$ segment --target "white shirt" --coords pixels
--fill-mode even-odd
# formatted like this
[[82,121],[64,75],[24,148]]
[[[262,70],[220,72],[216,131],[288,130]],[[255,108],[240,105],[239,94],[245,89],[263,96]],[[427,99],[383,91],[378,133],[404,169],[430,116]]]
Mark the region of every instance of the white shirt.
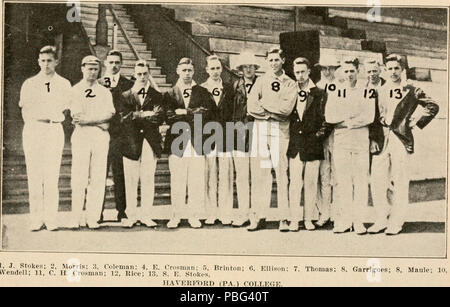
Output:
[[189,105],[192,92],[192,86],[193,88],[196,84],[196,83],[193,79],[190,85],[186,85],[182,80],[178,80],[176,85],[180,90],[182,94],[183,99],[185,106],[185,108],[188,108]]
[[380,92],[380,98],[379,103],[380,107],[380,111],[383,115],[386,124],[389,125],[391,124],[396,108],[398,104],[405,96],[407,92],[404,87],[408,85],[406,81],[402,80],[399,84],[395,84],[388,80],[381,89]]
[[[140,105],[142,106],[148,93],[148,91],[150,87],[150,82],[148,81],[144,87],[135,83],[132,90],[133,93],[137,93],[137,97],[138,95]],[[144,94],[142,92],[143,90]]]
[[332,124],[337,124],[334,130],[334,148],[344,149],[356,152],[365,152],[369,150],[369,134],[368,125],[374,121],[375,113],[375,99],[364,95],[365,87],[362,87],[357,84],[353,88],[342,83],[340,89],[335,96],[329,97],[326,105],[325,114],[326,121]]
[[[304,112],[307,102],[307,97],[309,96],[303,97],[302,96],[301,98],[300,93],[297,98],[297,102],[296,107],[298,115],[300,120],[302,120]],[[302,90],[298,84],[297,82],[298,87],[298,91],[299,93],[302,91],[306,92],[309,95],[311,88],[314,88],[315,86],[314,82],[310,79],[309,78],[306,88]]]
[[219,104],[221,97],[223,93],[223,84],[222,79],[220,79],[217,81],[215,81],[210,78],[207,81],[201,85],[206,88],[212,95],[217,106]]
[[49,78],[42,72],[26,80],[21,87],[19,105],[22,109],[22,115],[25,122],[27,122],[41,119],[62,122],[65,118],[63,112],[64,110],[69,108],[69,94],[71,90],[71,85],[69,81],[56,73],[50,78]]
[[[115,110],[111,92],[107,88],[100,85],[97,81],[91,86],[85,80],[81,80],[80,82],[73,86],[71,93],[71,97],[70,110],[72,115],[83,114],[93,119],[102,118],[115,114]],[[109,125],[106,123],[104,124],[100,124],[99,126],[106,129]]]
[[106,74],[105,73],[104,78],[109,78],[110,82],[110,88],[116,88],[120,78],[120,72],[119,72],[115,74]]

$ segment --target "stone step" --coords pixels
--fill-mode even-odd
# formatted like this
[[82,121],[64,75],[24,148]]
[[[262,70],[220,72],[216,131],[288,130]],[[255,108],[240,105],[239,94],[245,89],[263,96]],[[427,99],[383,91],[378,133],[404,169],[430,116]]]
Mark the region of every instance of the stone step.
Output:
[[[82,19],[82,22],[86,29],[87,28],[94,28],[95,30],[97,20]],[[136,27],[134,23],[135,22],[124,22],[122,23],[121,23],[124,29],[127,30],[133,31],[133,30],[137,32],[138,29]],[[110,24],[109,23],[109,27],[111,27],[114,25]]]
[[[139,33],[138,29],[127,29],[127,33],[130,38],[142,38],[142,37]],[[85,29],[89,37],[91,37],[91,36],[95,37],[96,33],[96,28],[89,25],[84,25],[85,27]],[[108,31],[108,35],[111,36],[112,36],[113,32],[113,28],[109,26]],[[121,35],[122,35],[121,31],[117,32]]]
[[[98,10],[98,3],[81,2],[81,5],[80,5],[82,9],[94,9]],[[113,8],[116,12],[120,12],[126,14],[126,10],[123,6],[114,4],[113,7]]]
[[405,47],[401,45],[393,44],[389,43],[391,42],[386,42],[386,49],[388,53],[395,53],[404,54],[408,56],[411,55],[430,58],[445,59],[447,58],[447,53],[445,52],[440,52],[423,50],[412,48]]

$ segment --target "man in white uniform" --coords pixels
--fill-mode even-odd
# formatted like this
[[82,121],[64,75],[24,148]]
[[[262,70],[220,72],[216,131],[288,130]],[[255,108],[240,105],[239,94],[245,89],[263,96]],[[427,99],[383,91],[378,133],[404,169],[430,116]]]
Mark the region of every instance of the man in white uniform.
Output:
[[279,230],[284,232],[289,231],[288,220],[290,216],[288,194],[288,164],[287,151],[289,143],[289,116],[293,111],[297,97],[297,87],[296,82],[286,75],[282,68],[285,58],[281,49],[272,49],[267,52],[266,59],[268,63],[269,70],[261,77],[257,79],[248,98],[248,113],[256,119],[253,128],[253,135],[251,161],[251,213],[249,231],[254,231],[259,229],[260,220],[265,217],[270,207],[273,177],[271,171],[273,167],[275,171],[277,184],[277,205],[278,217],[280,221]]
[[84,223],[82,216],[83,207],[86,201],[86,223],[88,227],[94,229],[99,228],[98,222],[100,218],[104,199],[107,159],[110,136],[108,130],[109,126],[108,122],[115,113],[111,92],[97,82],[100,65],[99,59],[94,56],[86,56],[82,61],[81,69],[83,74],[83,79],[72,88],[70,109],[75,127],[71,140],[72,144],[72,172],[71,176],[72,196],[72,207],[73,219],[71,228],[77,228]]
[[374,121],[375,111],[375,99],[364,95],[365,90],[364,86],[360,87],[357,83],[357,78],[359,70],[359,62],[357,58],[350,58],[343,61],[341,68],[345,77],[345,81],[338,90],[337,96],[329,97],[326,105],[325,116],[327,122],[335,125],[334,135],[333,158],[335,170],[335,194],[337,215],[334,219],[334,233],[341,233],[351,230],[352,226],[357,234],[366,234],[366,229],[363,224],[364,220],[363,214],[368,202],[369,145],[369,130],[368,125]]
[[[320,161],[319,174],[320,179],[319,183],[317,205],[319,210],[320,216],[316,224],[320,227],[325,225],[329,220],[331,216],[332,187],[333,181],[333,170],[334,170],[332,157],[333,149],[333,129],[324,142],[324,159]],[[336,95],[339,83],[335,75],[336,71],[340,65],[333,57],[325,57],[320,59],[320,62],[315,66],[319,66],[321,70],[321,80],[316,84],[318,88],[323,89],[328,96],[332,96]]]
[[45,225],[48,230],[56,230],[58,226],[57,214],[59,199],[58,183],[64,140],[64,133],[61,124],[65,117],[63,111],[69,107],[68,95],[71,89],[70,82],[56,73],[55,69],[58,63],[56,48],[51,46],[45,46],[40,50],[38,61],[41,70],[37,75],[26,80],[21,88],[19,105],[22,109],[22,115],[25,123],[23,131],[23,146],[27,171],[30,211],[30,230],[35,231],[40,230]]

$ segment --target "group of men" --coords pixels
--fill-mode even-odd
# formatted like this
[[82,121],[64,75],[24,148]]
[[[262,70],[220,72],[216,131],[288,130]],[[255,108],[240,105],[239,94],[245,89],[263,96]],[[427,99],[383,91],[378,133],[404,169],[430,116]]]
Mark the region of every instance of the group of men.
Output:
[[[385,232],[392,235],[401,233],[408,202],[408,161],[414,150],[413,127],[423,128],[434,118],[440,108],[420,89],[402,79],[405,64],[399,55],[389,55],[384,60],[388,81],[379,77],[383,66],[374,59],[364,62],[367,82],[358,81],[360,63],[356,57],[340,61],[320,60],[321,78],[316,85],[310,77],[312,67],[308,59],[300,57],[293,60],[292,69],[295,81],[283,71],[285,57],[281,49],[271,49],[266,54],[267,72],[258,78],[256,72],[260,68],[254,55],[247,52],[242,53],[236,66],[241,77],[232,84],[222,81],[222,62],[215,54],[206,58],[206,71],[210,77],[201,85],[194,81],[194,64],[190,58],[182,58],[177,65],[178,82],[163,95],[151,77],[149,64],[141,59],[135,63],[134,82],[121,75],[122,54],[112,49],[105,58],[105,74],[98,80],[101,63],[95,56],[86,56],[81,63],[83,79],[73,86],[54,71],[58,61],[55,47],[45,46],[39,54],[40,73],[24,82],[21,92],[20,103],[24,120],[23,143],[27,167],[30,201],[31,230],[55,230],[61,227],[78,228],[86,224],[90,228],[99,228],[102,218],[107,170],[112,169],[118,222],[129,229],[138,223],[155,228],[154,202],[156,162],[164,151],[169,155],[169,160],[172,213],[167,228],[177,228],[184,217],[193,228],[215,224],[218,220],[224,225],[243,226],[249,222],[246,230],[253,231],[263,228],[263,221],[273,210],[278,218],[280,231],[298,231],[302,219],[307,230],[313,230],[333,220],[335,234],[353,230],[358,234]],[[61,123],[68,109],[75,128],[72,137],[72,218],[68,225],[57,224],[58,182],[64,139]],[[369,177],[376,214],[375,222],[368,230],[364,225],[368,194]],[[275,173],[277,190],[277,209],[271,208],[273,178],[272,169]],[[159,127],[164,124],[170,125],[163,142]],[[390,206],[387,195],[388,189],[394,190]],[[237,208],[234,207],[234,184],[237,191]],[[343,78],[337,78],[335,72],[339,68]],[[140,207],[137,200],[140,181]]]

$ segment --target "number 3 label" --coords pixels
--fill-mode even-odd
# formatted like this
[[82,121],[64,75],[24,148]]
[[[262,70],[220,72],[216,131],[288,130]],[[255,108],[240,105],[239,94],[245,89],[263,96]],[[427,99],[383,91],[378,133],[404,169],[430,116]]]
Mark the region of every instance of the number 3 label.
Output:
[[280,83],[276,81],[271,84],[272,89],[274,92],[278,92],[280,89]]

